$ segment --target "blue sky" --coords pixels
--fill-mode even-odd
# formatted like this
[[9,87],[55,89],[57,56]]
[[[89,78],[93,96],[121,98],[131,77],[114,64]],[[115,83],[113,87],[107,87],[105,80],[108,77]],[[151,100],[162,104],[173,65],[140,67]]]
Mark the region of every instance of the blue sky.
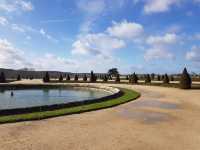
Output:
[[200,0],[105,0],[56,0],[52,1],[46,0],[0,0],[0,68],[11,68],[18,69],[26,67],[38,70],[52,70],[76,72],[88,72],[93,69],[96,72],[107,72],[108,68],[118,67],[121,73],[130,73],[134,72],[141,73],[177,73],[182,71],[183,67],[187,67],[190,72],[200,73],[200,32],[199,28],[200,24]]

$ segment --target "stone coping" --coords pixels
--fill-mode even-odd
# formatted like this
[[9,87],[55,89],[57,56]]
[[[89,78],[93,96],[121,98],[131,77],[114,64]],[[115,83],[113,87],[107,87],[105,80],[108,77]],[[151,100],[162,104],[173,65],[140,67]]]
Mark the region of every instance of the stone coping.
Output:
[[71,102],[59,104],[48,105],[31,107],[23,108],[10,109],[0,110],[0,116],[11,115],[28,113],[37,112],[49,111],[58,109],[67,108],[89,104],[98,103],[98,102],[107,101],[111,99],[116,98],[123,95],[123,93],[120,89],[103,85],[85,84],[3,84],[5,85],[0,85],[0,90],[10,90],[27,89],[50,88],[48,89],[62,88],[73,88],[82,89],[82,88],[86,89],[99,90],[103,90],[110,93],[108,96],[103,96],[105,97],[98,98],[91,100],[86,100]]

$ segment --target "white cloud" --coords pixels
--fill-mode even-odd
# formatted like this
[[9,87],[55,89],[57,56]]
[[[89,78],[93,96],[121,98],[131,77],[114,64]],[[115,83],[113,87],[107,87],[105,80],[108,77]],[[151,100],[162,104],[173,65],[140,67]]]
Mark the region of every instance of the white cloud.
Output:
[[95,15],[99,14],[103,12],[106,6],[104,0],[79,0],[77,4],[78,8],[83,11],[89,14],[90,15]]
[[146,0],[144,7],[144,12],[147,14],[156,13],[169,11],[172,6],[175,5],[180,4],[178,3],[182,0]]
[[174,58],[174,55],[168,51],[164,49],[154,48],[150,49],[148,49],[145,54],[144,57],[146,61],[154,60],[161,59],[170,59]]
[[143,32],[144,30],[142,25],[134,22],[127,22],[126,20],[119,23],[115,22],[113,22],[113,26],[109,27],[107,30],[108,33],[112,36],[124,39],[130,39],[140,36]]
[[0,25],[4,26],[8,24],[8,20],[4,17],[1,17],[0,15]]
[[194,62],[200,62],[200,47],[195,46],[194,45],[190,51],[186,53],[186,59]]
[[30,1],[18,0],[16,2],[17,6],[18,5],[23,9],[21,10],[28,11],[32,11],[34,8],[31,2]]
[[145,60],[148,61],[160,59],[173,59],[174,57],[173,53],[169,51],[169,48],[175,44],[179,41],[179,37],[176,34],[172,33],[166,33],[165,35],[161,36],[150,36],[146,39],[146,43],[150,46],[149,50],[148,48],[144,55]]
[[79,39],[73,43],[73,47],[72,52],[74,54],[94,54],[92,55],[106,54],[106,55],[113,51],[114,50],[119,49],[124,47],[125,45],[124,41],[120,40],[116,38],[110,37],[110,36],[103,33],[99,33],[97,34],[89,34],[79,37]]
[[26,65],[27,65],[27,61],[24,59],[24,55],[23,51],[16,48],[9,42],[5,39],[0,39],[0,67],[11,68],[15,68],[20,66],[23,67]]
[[178,36],[176,34],[172,33],[168,33],[163,36],[152,36],[148,37],[146,42],[148,43],[146,44],[155,45],[164,45],[175,44],[178,40]]
[[41,28],[39,32],[41,35],[49,40],[56,42],[59,42],[57,40],[50,35],[45,32],[44,29]]
[[0,3],[0,12],[1,10],[3,11],[10,12],[25,11],[32,11],[34,8],[33,4],[29,1],[21,0],[1,0]]
[[12,30],[19,32],[23,32],[24,33],[25,32],[25,28],[23,28],[23,27],[16,24],[12,24],[11,26]]
[[74,69],[75,67],[76,69],[76,63],[72,60],[61,57],[59,57],[55,55],[48,53],[43,56],[39,57],[32,61],[32,66],[38,70],[43,70],[60,71],[65,71],[69,70],[70,71]]

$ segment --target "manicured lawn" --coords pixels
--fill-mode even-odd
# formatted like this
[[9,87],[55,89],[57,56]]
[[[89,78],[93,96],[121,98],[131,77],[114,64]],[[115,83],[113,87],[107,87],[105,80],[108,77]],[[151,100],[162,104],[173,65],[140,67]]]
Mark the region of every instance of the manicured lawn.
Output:
[[9,123],[23,121],[33,120],[37,120],[49,118],[59,116],[67,115],[72,114],[76,114],[80,113],[85,112],[102,109],[111,107],[119,105],[136,99],[140,96],[140,94],[132,90],[125,89],[121,89],[124,94],[120,97],[113,99],[107,100],[109,101],[104,101],[96,103],[88,104],[80,106],[70,107],[72,108],[66,108],[50,111],[38,112],[23,114],[13,115],[1,116],[0,119],[0,123]]

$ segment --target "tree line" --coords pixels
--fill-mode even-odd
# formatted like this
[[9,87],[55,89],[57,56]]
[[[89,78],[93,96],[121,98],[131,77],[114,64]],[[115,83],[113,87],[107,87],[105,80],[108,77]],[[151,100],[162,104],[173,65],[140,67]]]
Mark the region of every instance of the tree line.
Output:
[[[108,82],[108,80],[112,80],[114,79],[116,83],[120,83],[120,75],[117,69],[118,68],[113,68],[109,70],[107,74],[103,75],[98,75],[100,76],[95,75],[93,71],[92,70],[89,76],[85,74],[83,75],[82,80],[85,82],[97,82],[97,80],[98,78],[102,80],[104,82]],[[191,77],[187,71],[187,70],[185,67],[181,75],[181,77],[179,83],[180,88],[185,89],[190,89],[192,84],[192,80]],[[163,84],[168,84],[171,82],[169,81],[174,81],[174,77],[167,74],[163,74],[165,75],[157,75],[157,81],[162,81]],[[134,74],[128,75],[126,76],[126,80],[128,80],[130,84],[138,84],[139,77],[138,76],[136,73],[132,73]],[[145,84],[149,84],[153,81],[151,80],[155,80],[155,74],[147,74],[143,76],[143,77]],[[43,78],[43,82],[45,82],[46,83],[51,81],[51,78],[49,72],[46,72]],[[5,72],[1,72],[0,77],[0,83],[6,83],[6,77],[4,73]],[[79,76],[80,75],[76,74],[73,76],[73,80],[75,81],[79,81]],[[61,82],[65,79],[61,73],[58,79],[60,83]],[[67,75],[66,76],[66,81],[71,81],[72,79],[72,78],[69,74]],[[21,76],[19,74],[16,78],[16,80],[20,81],[21,80]],[[29,78],[32,79],[34,78]]]

